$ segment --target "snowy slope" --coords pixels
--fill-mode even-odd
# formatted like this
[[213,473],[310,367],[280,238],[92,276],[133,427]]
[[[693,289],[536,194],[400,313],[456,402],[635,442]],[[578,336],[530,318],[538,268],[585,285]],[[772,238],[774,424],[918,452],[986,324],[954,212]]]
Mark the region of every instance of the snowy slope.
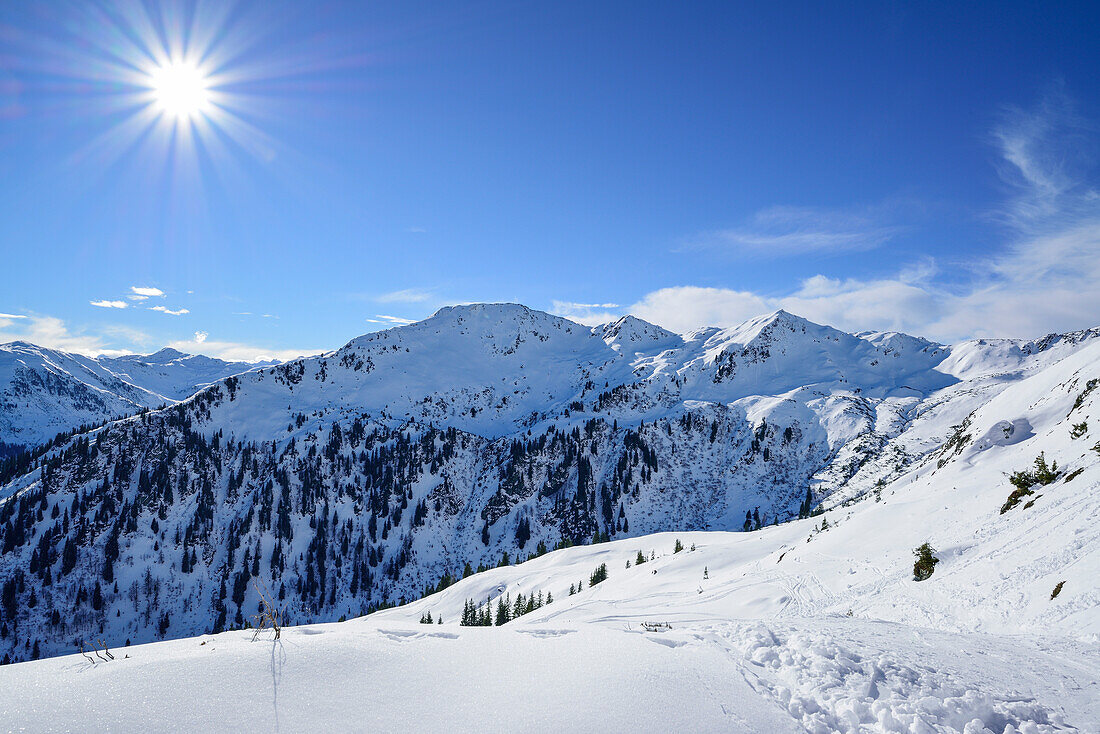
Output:
[[1094,732],[1099,729],[1095,685],[1100,669],[1095,643],[1046,638],[1022,639],[916,629],[890,623],[832,618],[684,624],[664,633],[645,633],[636,625],[591,622],[526,624],[489,629],[448,625],[429,627],[370,617],[350,622],[286,629],[277,643],[267,635],[253,643],[250,632],[233,632],[114,650],[115,661],[91,663],[77,655],[0,668],[0,717],[15,730],[52,731],[394,731],[757,732]]
[[[669,532],[552,553],[520,565],[495,569],[461,581],[436,595],[373,616],[414,622],[427,610],[448,620],[460,617],[465,600],[542,590],[554,594],[555,603],[523,618],[522,622],[719,621],[732,618],[844,615],[961,632],[1018,633],[1043,632],[1100,639],[1100,425],[1100,343],[1096,343],[1031,379],[1011,387],[970,416],[967,439],[958,451],[951,446],[882,489],[881,496],[829,510],[821,516],[746,533]],[[1040,452],[1061,471],[1057,481],[1035,489],[1032,507],[1020,505],[1002,514],[1000,509],[1013,488],[1006,475],[1029,467]],[[930,581],[912,581],[912,550],[925,541],[932,542],[941,561]],[[583,594],[568,597],[568,587],[606,561],[611,578]],[[1026,420],[1031,429],[1023,440],[1004,439],[1005,419]],[[626,569],[639,550],[657,560]],[[676,538],[697,550],[672,553]],[[1092,428],[1073,439],[1071,427],[1083,423]],[[975,439],[989,432],[999,437],[992,445]],[[1067,582],[1055,601],[1049,597],[1058,581]]]
[[[937,508],[956,507],[949,547],[960,549],[1004,499],[975,506],[969,496],[939,496],[960,469],[1007,450],[1032,452],[1001,473],[1026,468],[1047,442],[1045,431],[1070,431],[1039,410],[1047,399],[1076,400],[1062,383],[1098,378],[1095,330],[987,350],[976,342],[950,348],[900,334],[849,335],[779,311],[732,329],[709,329],[680,337],[630,317],[595,330],[510,303],[447,308],[423,322],[357,338],[338,351],[228,378],[171,408],[113,423],[50,451],[46,462],[0,479],[0,580],[13,585],[11,612],[0,611],[19,628],[0,640],[0,655],[19,660],[68,652],[73,639],[101,635],[115,646],[242,626],[255,608],[254,576],[282,592],[289,619],[297,624],[356,616],[379,604],[419,597],[448,573],[530,554],[541,544],[587,543],[596,535],[620,540],[662,531],[737,530],[794,518],[806,497],[842,527],[853,508],[893,507],[892,491],[922,481]],[[888,564],[900,589],[920,525],[896,527],[898,547],[858,541],[892,560],[834,569],[843,582],[831,595],[846,599],[852,587],[876,589]],[[1010,573],[998,588],[1003,600],[975,605],[967,583],[960,584],[956,630],[1020,630],[1003,606],[1020,600]],[[1013,532],[1012,519],[1035,509],[991,519],[1003,540],[1040,553],[1047,543],[1066,557],[1080,549]],[[945,605],[913,598],[897,621],[939,625]],[[1046,577],[1033,582],[1025,599],[1039,613]],[[1003,421],[1021,428],[1005,446],[991,444]],[[1006,496],[1010,489],[1000,474],[974,480]],[[1015,407],[987,420],[978,410],[1004,399]],[[1091,435],[1070,443],[1084,467]],[[807,548],[828,547],[837,529],[817,535]],[[873,534],[881,521],[867,509],[866,532]],[[1087,469],[1072,483],[1096,482]]]
[[129,355],[115,358],[91,357],[44,348],[23,342],[0,344],[0,443],[31,447],[51,439],[57,434],[134,413],[143,408],[159,407],[188,397],[201,388],[225,377],[264,365],[224,361],[199,355],[188,355],[167,348],[152,355]]

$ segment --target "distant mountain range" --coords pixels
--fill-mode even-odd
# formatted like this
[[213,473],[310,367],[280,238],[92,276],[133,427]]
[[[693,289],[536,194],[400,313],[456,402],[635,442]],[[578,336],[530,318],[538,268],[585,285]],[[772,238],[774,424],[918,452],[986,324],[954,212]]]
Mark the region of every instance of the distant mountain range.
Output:
[[[949,346],[898,333],[848,333],[779,311],[731,328],[707,328],[680,336],[630,316],[594,329],[513,303],[446,307],[424,321],[362,336],[333,352],[274,365],[244,365],[173,354],[96,361],[18,344],[5,346],[5,386],[4,435],[42,438],[60,429],[167,402],[168,407],[107,424],[23,459],[0,476],[0,577],[7,585],[0,619],[19,632],[0,638],[0,656],[19,659],[69,650],[73,640],[95,634],[116,645],[241,626],[257,606],[256,586],[269,586],[285,606],[288,622],[332,620],[421,595],[470,569],[554,547],[670,530],[748,530],[871,497],[913,469],[954,455],[976,437],[971,417],[1014,384],[1040,385],[1053,367],[1099,343],[1100,328],[1030,340],[972,340]],[[1025,406],[1003,420],[1021,420],[1017,439],[1042,421]]]
[[228,376],[273,363],[229,362],[201,355],[189,355],[167,347],[151,355],[129,355],[118,357],[90,357],[41,347],[24,342],[0,343],[0,444],[7,444],[9,452],[21,446],[31,447],[51,439],[58,433],[132,414],[144,408],[158,407],[185,399],[207,385]]

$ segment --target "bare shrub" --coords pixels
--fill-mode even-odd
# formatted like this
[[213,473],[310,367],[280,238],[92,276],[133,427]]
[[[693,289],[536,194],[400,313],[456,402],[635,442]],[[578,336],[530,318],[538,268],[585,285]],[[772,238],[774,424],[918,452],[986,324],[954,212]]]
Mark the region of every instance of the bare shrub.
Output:
[[254,633],[252,641],[256,640],[261,632],[266,629],[273,629],[275,633],[273,640],[279,640],[281,633],[281,611],[274,603],[273,596],[266,586],[253,579],[253,585],[259,596],[261,608],[258,612],[250,617],[253,623]]

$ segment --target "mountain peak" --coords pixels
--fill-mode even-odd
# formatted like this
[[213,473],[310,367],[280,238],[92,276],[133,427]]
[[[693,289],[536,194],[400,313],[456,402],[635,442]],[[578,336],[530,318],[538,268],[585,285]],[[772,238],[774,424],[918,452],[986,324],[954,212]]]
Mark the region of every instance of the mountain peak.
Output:
[[611,345],[633,344],[640,347],[667,342],[682,342],[682,337],[661,327],[629,314],[612,322],[594,328],[594,332],[599,333],[605,342]]
[[505,302],[493,302],[489,303],[475,303],[459,304],[441,307],[425,322],[440,319],[475,317],[493,320],[509,320],[531,316],[537,314],[545,316],[551,315],[530,308],[522,304]]
[[155,353],[145,356],[144,361],[159,363],[164,363],[192,356],[170,347],[165,347]]

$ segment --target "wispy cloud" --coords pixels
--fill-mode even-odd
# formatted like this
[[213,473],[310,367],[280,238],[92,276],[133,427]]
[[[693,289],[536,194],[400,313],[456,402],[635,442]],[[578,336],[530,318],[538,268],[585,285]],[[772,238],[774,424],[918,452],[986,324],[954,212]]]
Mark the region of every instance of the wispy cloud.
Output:
[[1001,159],[998,171],[1011,190],[1010,199],[994,213],[1016,229],[1028,229],[1052,217],[1083,214],[1090,209],[1095,214],[1100,202],[1088,179],[1089,170],[1096,161],[1096,125],[1080,116],[1073,100],[1061,85],[1054,85],[1034,108],[1007,107],[991,136],[993,144],[998,148]]
[[189,309],[183,308],[174,311],[165,306],[159,305],[148,308],[148,310],[159,312],[174,316],[184,315],[190,313]]
[[619,304],[613,303],[582,303],[558,300],[554,300],[551,305],[550,312],[583,324],[592,326],[609,322],[618,318],[621,314],[613,310],[621,308]]
[[128,305],[125,301],[117,300],[100,300],[96,301],[89,301],[90,305],[101,308],[105,308],[124,309],[128,307]]
[[887,223],[884,212],[888,207],[869,208],[863,211],[787,206],[775,206],[757,212],[742,226],[705,233],[688,244],[692,247],[728,249],[743,255],[781,257],[813,253],[832,253],[868,250],[887,242],[902,230],[900,226]]
[[24,315],[4,313],[0,313],[0,319],[23,319],[28,318]]
[[427,301],[434,297],[430,291],[414,288],[401,290],[395,291],[377,296],[373,300],[379,303],[418,303]]
[[613,303],[583,303],[559,301],[554,301],[555,307],[578,309],[611,309],[620,308],[619,304]]
[[407,227],[406,231],[409,233],[425,233],[428,231],[426,228],[418,226]]
[[165,297],[165,292],[158,288],[152,287],[131,286],[131,290],[134,295],[145,297]]
[[375,314],[375,319],[365,319],[369,322],[374,323],[384,323],[398,325],[403,325],[415,323],[415,319],[409,319],[390,315],[380,314]]

